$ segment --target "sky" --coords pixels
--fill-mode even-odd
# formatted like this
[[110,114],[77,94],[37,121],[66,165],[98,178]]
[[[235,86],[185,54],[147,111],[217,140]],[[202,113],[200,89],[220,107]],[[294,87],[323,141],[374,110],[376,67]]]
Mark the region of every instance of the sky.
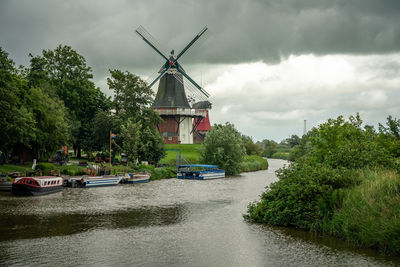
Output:
[[18,65],[29,65],[28,54],[39,55],[43,49],[55,49],[59,44],[68,45],[86,58],[88,65],[92,67],[95,83],[106,95],[111,95],[106,82],[110,69],[127,70],[149,81],[165,61],[135,34],[135,29],[142,25],[157,41],[157,45],[167,56],[172,48],[177,54],[204,26],[208,27],[207,34],[179,60],[189,75],[211,95],[209,99],[213,106],[210,115],[211,123],[232,122],[239,131],[255,140],[270,139],[279,141],[293,134],[302,135],[306,119],[308,130],[327,120],[341,115],[348,117],[359,112],[365,124],[373,125],[384,124],[388,114],[400,119],[400,0],[266,0],[262,1],[228,0],[193,1],[173,0],[118,1],[2,0],[0,4],[0,45]]

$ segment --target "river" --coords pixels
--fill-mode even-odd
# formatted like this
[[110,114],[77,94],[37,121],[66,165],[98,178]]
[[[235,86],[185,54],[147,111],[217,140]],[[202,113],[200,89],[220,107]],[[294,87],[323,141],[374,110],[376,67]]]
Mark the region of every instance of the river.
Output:
[[274,172],[286,162],[281,160],[269,160],[270,166],[269,170],[243,174],[239,176],[216,180],[201,181],[170,179],[155,181],[145,184],[83,189],[66,188],[60,193],[38,197],[14,197],[6,193],[0,193],[0,265],[11,265],[84,266],[88,265],[105,266],[277,266],[391,266],[400,265],[399,258],[382,255],[375,251],[354,249],[339,240],[293,229],[271,227],[246,222],[243,218],[248,203],[258,199],[266,186],[277,179]]

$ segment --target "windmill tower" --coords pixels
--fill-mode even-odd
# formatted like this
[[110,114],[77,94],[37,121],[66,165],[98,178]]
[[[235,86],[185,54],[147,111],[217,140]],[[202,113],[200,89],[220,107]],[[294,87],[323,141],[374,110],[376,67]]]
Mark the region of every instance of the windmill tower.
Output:
[[208,98],[209,94],[192,79],[185,71],[178,61],[189,48],[206,32],[207,28],[203,28],[186,46],[176,57],[174,54],[174,50],[172,50],[170,56],[166,57],[156,46],[154,41],[152,41],[151,35],[141,26],[135,31],[141,38],[166,61],[162,66],[157,77],[149,86],[151,87],[159,80],[159,84],[158,89],[152,109],[159,114],[164,121],[157,126],[166,144],[193,144],[193,134],[196,130],[198,123],[193,123],[193,120],[197,121],[201,121],[206,118],[208,113],[207,109],[192,109],[184,88],[190,85],[184,82],[185,77],[194,88],[194,93],[203,97]]

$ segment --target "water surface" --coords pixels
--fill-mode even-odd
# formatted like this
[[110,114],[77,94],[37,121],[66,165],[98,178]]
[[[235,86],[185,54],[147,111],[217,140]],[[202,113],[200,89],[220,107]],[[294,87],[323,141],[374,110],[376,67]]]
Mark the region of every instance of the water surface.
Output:
[[270,227],[246,222],[243,218],[248,203],[257,200],[267,185],[276,180],[275,170],[286,163],[281,160],[270,160],[270,170],[243,174],[237,177],[206,181],[198,181],[171,179],[156,181],[145,184],[83,189],[67,188],[60,193],[37,197],[13,197],[6,193],[0,194],[0,265],[54,265],[139,266],[389,266],[400,265],[400,260],[394,257],[386,256],[372,250],[361,250],[352,248],[344,242],[330,237],[323,237],[294,229]]

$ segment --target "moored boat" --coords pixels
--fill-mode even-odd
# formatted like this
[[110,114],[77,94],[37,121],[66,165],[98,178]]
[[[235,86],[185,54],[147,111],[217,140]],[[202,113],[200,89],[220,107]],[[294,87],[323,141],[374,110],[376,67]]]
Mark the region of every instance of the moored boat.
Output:
[[116,185],[121,181],[121,177],[120,176],[112,175],[106,175],[104,176],[89,176],[69,177],[71,178],[65,180],[64,182],[64,186],[71,187],[87,188],[92,187],[107,186],[111,186]]
[[182,179],[193,179],[204,180],[213,179],[224,178],[225,176],[225,172],[224,170],[220,170],[217,165],[195,164],[192,164],[188,165],[182,165],[178,166],[177,177],[177,178]]
[[150,173],[144,172],[142,173],[130,173],[127,175],[123,176],[121,182],[126,184],[145,183],[149,182],[151,175]]
[[61,177],[49,176],[39,176],[35,177],[20,177],[15,179],[12,183],[12,193],[16,195],[34,195],[32,196],[49,194],[58,192],[62,190],[63,180]]
[[0,191],[9,191],[7,192],[11,191],[12,187],[12,181],[9,181],[7,178],[7,176],[0,176]]

